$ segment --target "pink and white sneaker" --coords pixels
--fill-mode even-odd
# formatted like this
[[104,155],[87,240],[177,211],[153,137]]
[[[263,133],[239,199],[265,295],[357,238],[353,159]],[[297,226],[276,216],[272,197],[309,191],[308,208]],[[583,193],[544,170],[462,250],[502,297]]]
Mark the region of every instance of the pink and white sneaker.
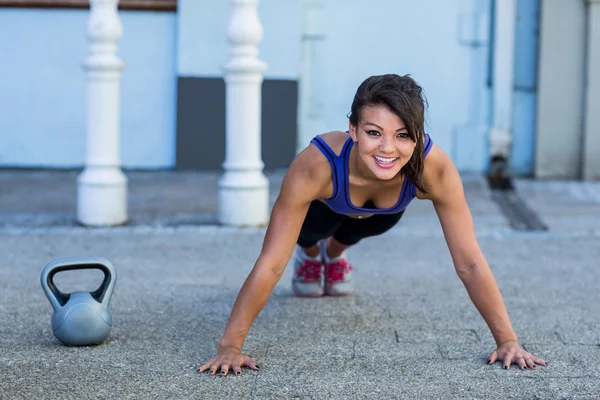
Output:
[[301,297],[319,297],[324,295],[323,270],[323,263],[320,255],[313,258],[306,255],[301,247],[297,246],[296,247],[294,258],[294,274],[292,280],[292,287],[296,296]]
[[324,289],[325,295],[334,296],[351,296],[354,292],[354,286],[352,274],[353,268],[347,259],[344,252],[340,256],[333,259],[328,259],[326,252],[326,247],[323,243],[321,247],[322,255],[324,262],[324,281],[325,279]]

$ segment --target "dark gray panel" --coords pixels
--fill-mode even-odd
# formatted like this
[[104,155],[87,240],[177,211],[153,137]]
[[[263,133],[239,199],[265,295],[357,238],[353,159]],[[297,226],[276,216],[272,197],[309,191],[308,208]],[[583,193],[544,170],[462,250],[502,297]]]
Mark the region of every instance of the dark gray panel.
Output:
[[[220,168],[225,156],[225,84],[223,78],[207,78],[183,77],[178,79],[177,128],[176,149],[176,169],[211,169]],[[288,166],[295,155],[297,102],[297,82],[287,80],[264,80],[262,87],[262,158],[266,168],[284,168]]]
[[178,89],[176,149],[176,169],[209,169],[220,168],[225,156],[225,84],[222,78],[189,78],[183,77],[178,79]]
[[294,157],[296,152],[297,124],[297,82],[286,80],[264,80],[262,90],[262,157],[266,168],[277,168],[288,167]]

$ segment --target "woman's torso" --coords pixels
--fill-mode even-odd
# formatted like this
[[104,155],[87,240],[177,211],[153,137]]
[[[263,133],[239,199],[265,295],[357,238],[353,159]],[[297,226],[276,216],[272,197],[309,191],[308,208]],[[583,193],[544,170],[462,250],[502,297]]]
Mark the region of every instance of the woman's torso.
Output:
[[[403,211],[417,194],[417,188],[401,173],[388,181],[367,179],[359,175],[353,167],[355,159],[354,143],[348,134],[340,131],[336,131],[315,137],[311,142],[318,148],[328,161],[331,169],[331,181],[324,197],[320,200],[335,212],[358,218],[364,218],[374,214],[393,214]],[[426,134],[424,146],[425,157],[433,145],[432,139]]]

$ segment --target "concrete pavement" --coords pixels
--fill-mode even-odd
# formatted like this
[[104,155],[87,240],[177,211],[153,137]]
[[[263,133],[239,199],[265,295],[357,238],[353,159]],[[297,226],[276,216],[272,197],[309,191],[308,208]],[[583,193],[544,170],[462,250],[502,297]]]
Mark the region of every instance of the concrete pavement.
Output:
[[[212,377],[195,373],[198,366],[213,355],[239,289],[257,257],[265,231],[261,228],[238,229],[216,226],[218,173],[178,172],[126,172],[130,180],[130,224],[116,228],[86,229],[75,224],[75,171],[0,171],[0,348],[0,399],[194,398],[205,399],[361,399],[365,398],[432,399],[445,398],[600,399],[600,271],[600,183],[516,181],[517,192],[550,228],[545,232],[515,232],[492,198],[482,177],[464,176],[465,190],[475,221],[480,244],[496,276],[521,343],[528,350],[549,361],[549,366],[535,371],[502,370],[499,364],[488,366],[484,361],[495,346],[488,329],[472,304],[454,270],[434,209],[427,202],[413,201],[399,225],[385,235],[360,242],[349,254],[356,269],[357,291],[352,298],[298,299],[291,294],[289,266],[251,331],[243,349],[256,358],[261,372],[247,371],[240,377]],[[51,308],[39,284],[40,271],[49,260],[75,256],[102,256],[112,261],[119,274],[111,306],[116,323],[108,340],[99,346],[72,348],[63,346],[53,337],[50,324]],[[56,282],[63,291],[96,289],[101,273],[80,271],[57,274]],[[281,181],[282,170],[268,173],[273,201]]]

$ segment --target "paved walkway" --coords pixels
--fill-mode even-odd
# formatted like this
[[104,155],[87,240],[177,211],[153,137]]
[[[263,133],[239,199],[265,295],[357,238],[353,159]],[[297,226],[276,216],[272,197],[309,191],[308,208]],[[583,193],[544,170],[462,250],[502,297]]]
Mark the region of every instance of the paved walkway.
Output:
[[[349,251],[356,268],[357,294],[349,298],[298,299],[290,290],[291,268],[287,269],[245,343],[245,350],[257,359],[261,372],[247,371],[240,377],[211,377],[195,373],[198,366],[213,355],[240,286],[256,261],[265,229],[243,229],[216,227],[218,173],[166,172],[126,172],[130,180],[130,224],[118,228],[86,229],[74,223],[76,172],[0,171],[0,310],[0,399],[168,398],[323,399],[397,398],[402,399],[506,398],[525,399],[600,399],[600,183],[516,181],[517,192],[549,228],[547,232],[514,232],[480,176],[464,176],[465,191],[474,216],[479,241],[499,283],[520,341],[528,350],[549,361],[549,366],[535,371],[502,370],[499,364],[488,366],[484,361],[493,348],[492,338],[455,273],[433,208],[426,202],[414,201],[399,225],[381,237],[365,240]],[[56,258],[100,255],[112,261],[119,275],[111,306],[116,323],[109,339],[98,347],[69,348],[57,343],[50,328],[51,308],[40,287],[39,276],[44,264]],[[56,283],[63,291],[95,289],[100,277],[92,271],[58,273]],[[282,171],[270,173],[272,202],[276,195]]]

